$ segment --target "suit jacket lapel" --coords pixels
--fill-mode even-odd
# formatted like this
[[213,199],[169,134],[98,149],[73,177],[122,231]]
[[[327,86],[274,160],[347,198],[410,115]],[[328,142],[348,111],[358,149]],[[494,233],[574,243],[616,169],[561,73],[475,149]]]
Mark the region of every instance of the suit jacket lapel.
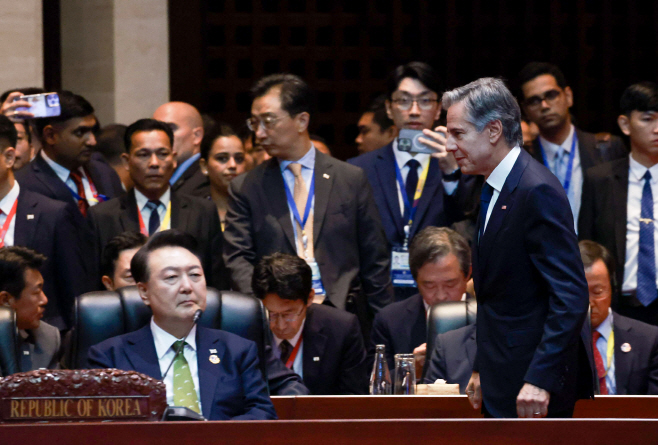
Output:
[[616,215],[614,218],[614,234],[617,263],[623,265],[625,260],[627,221],[627,204],[629,176],[629,158],[626,158],[626,162],[622,162],[616,163],[613,171],[612,196],[613,202],[611,211],[614,211]]
[[136,335],[127,340],[126,357],[131,364],[134,370],[162,380],[162,376],[152,333],[149,325],[135,332]]
[[188,223],[192,209],[190,207],[188,202],[184,201],[179,198],[177,193],[171,191],[171,228],[178,228],[176,229],[184,230],[188,227]]
[[407,307],[408,314],[406,319],[413,320],[413,323],[408,323],[410,344],[408,345],[412,350],[420,345],[412,343],[416,343],[417,339],[426,339],[427,335],[427,324],[425,308],[421,295],[417,294],[409,299],[409,304]]
[[[209,418],[212,410],[214,396],[219,379],[223,373],[217,371],[217,367],[222,367],[224,361],[229,359],[226,355],[226,350],[225,345],[221,342],[207,330],[201,327],[197,327],[196,341],[197,345],[197,354],[199,385],[199,390],[201,397],[202,413],[205,418]],[[210,363],[210,349],[215,349],[220,360],[218,364]]]
[[[323,332],[322,328],[313,323],[313,305],[308,309],[302,337],[303,341],[302,348],[303,346],[303,378],[304,382],[309,382],[309,387],[316,386],[311,384],[319,381],[321,375],[320,371],[323,365],[324,353],[328,338]],[[320,361],[314,361],[313,357],[319,357]]]
[[334,178],[332,165],[327,162],[326,156],[316,150],[316,155],[314,171],[315,187],[315,199],[313,211],[313,244],[315,249],[319,238],[322,226],[325,218],[327,207],[329,203],[330,192],[333,184]]
[[577,129],[576,128],[575,133],[578,140],[578,150],[580,158],[580,162],[581,170],[584,176],[585,171],[589,168],[594,166],[596,161],[592,156],[596,154],[595,147],[596,142],[593,135],[585,133]]
[[469,364],[471,367],[473,366],[476,352],[476,330],[477,329],[473,328],[469,336],[466,340],[465,345],[466,352]]
[[401,239],[404,239],[403,216],[400,210],[399,198],[395,168],[396,160],[393,151],[392,142],[383,150],[379,152],[376,162],[376,170],[379,182],[384,195],[391,218]]
[[628,343],[632,345],[633,341],[632,327],[626,323],[624,319],[620,318],[617,314],[613,314],[613,328],[615,340],[614,343],[615,381],[618,395],[624,395],[628,394],[628,388],[630,372],[634,355],[633,352],[621,352],[621,344]]
[[50,190],[55,199],[67,202],[73,202],[71,191],[68,187],[59,177],[43,158],[39,154],[33,162],[29,164],[29,167],[33,169],[36,173],[35,177],[39,180]]
[[532,142],[532,146],[528,148],[527,152],[536,160],[542,164],[543,166],[544,162],[543,159],[539,142],[539,137],[538,137]]
[[283,232],[288,240],[293,251],[297,251],[290,214],[285,191],[285,186],[277,159],[269,159],[263,178],[263,183],[262,190],[265,195],[263,202],[270,202],[270,213],[278,220]]
[[[40,215],[37,201],[30,200],[23,190],[22,188],[19,194],[15,218],[14,239],[14,245],[26,246],[31,245],[30,241],[34,239],[35,230],[38,225]],[[33,215],[33,218],[28,219],[28,215]]]
[[122,210],[119,217],[122,227],[124,231],[140,231],[138,211],[134,189],[131,189],[127,194],[119,198],[121,201],[121,206]]
[[431,205],[434,206],[442,204],[438,200],[443,198],[442,193],[438,195],[437,190],[441,185],[441,176],[438,161],[434,158],[430,158],[430,163],[427,177],[417,209],[414,219],[413,225],[410,231],[410,239],[414,236],[418,227],[421,227],[421,223],[422,219]]

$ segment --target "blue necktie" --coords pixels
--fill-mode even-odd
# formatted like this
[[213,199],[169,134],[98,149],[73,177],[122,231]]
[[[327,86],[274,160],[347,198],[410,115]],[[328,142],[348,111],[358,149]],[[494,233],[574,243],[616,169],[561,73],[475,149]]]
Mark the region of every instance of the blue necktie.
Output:
[[[410,207],[413,207],[415,194],[418,183],[418,168],[420,165],[419,161],[412,159],[405,164],[409,167],[409,169],[406,180],[405,187],[408,200]],[[409,217],[409,215],[405,215],[405,219]]]
[[484,232],[485,225],[488,209],[493,193],[493,188],[489,184],[485,182],[483,186],[481,191],[480,202],[480,220],[479,235],[478,242],[482,236]]
[[565,160],[567,159],[566,152],[563,147],[559,147],[558,151],[556,152],[555,165],[555,176],[559,179],[561,183],[564,183],[565,175],[566,174],[565,169]]
[[646,307],[650,304],[657,298],[656,277],[655,252],[653,211],[653,204],[654,206],[650,181],[652,177],[648,169],[646,173],[643,177],[645,181],[642,194],[641,203],[641,211],[639,235],[639,245],[638,264],[636,298]]
[[149,221],[149,235],[156,233],[160,226],[160,220],[158,211],[158,207],[161,205],[161,201],[155,201],[149,200],[145,206],[151,210]]

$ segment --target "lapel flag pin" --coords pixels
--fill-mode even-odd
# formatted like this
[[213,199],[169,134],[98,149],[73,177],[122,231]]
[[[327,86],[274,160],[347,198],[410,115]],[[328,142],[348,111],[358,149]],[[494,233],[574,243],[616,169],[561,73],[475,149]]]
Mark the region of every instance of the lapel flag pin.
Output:
[[211,349],[208,351],[212,354],[217,354],[217,350],[215,349]]
[[313,356],[313,360],[314,362],[318,362],[320,361],[320,357],[316,357],[318,356],[314,357]]
[[502,207],[502,210],[506,210],[507,208],[506,204],[505,206],[504,204]]
[[631,351],[631,345],[628,343],[623,343],[620,348],[622,352],[627,353]]
[[27,220],[32,220],[34,219],[34,215],[32,214],[28,214],[27,216]]
[[328,179],[331,177],[327,174],[325,172],[323,175],[323,178]]
[[209,360],[212,364],[219,364],[220,362],[220,360],[218,356],[214,354],[212,355],[210,355]]

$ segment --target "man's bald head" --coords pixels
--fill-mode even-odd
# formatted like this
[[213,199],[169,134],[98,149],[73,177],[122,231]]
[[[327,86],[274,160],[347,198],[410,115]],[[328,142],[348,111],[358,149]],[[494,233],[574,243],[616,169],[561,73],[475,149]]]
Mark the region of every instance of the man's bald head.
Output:
[[200,145],[203,138],[203,121],[201,115],[195,107],[185,102],[168,102],[157,108],[153,115],[153,118],[170,124],[174,132],[174,149],[176,156],[179,165],[193,155],[200,152]]

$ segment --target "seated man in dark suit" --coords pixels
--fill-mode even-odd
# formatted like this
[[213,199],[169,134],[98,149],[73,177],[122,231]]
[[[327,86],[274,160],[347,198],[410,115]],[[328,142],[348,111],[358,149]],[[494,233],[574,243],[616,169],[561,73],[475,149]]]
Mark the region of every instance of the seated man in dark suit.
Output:
[[[267,392],[267,387],[259,368],[256,344],[231,333],[197,326],[193,321],[194,313],[206,307],[206,281],[194,237],[175,229],[156,234],[136,253],[131,262],[131,269],[142,300],[152,309],[153,317],[150,324],[136,331],[104,341],[88,350],[90,367],[134,370],[158,379],[163,379],[167,389],[167,401],[169,405],[184,406],[202,414],[208,420],[264,420],[276,418],[276,413]],[[173,360],[171,373],[166,372]]]
[[208,284],[219,289],[228,289],[228,278],[222,261],[222,233],[216,208],[212,203],[206,200],[172,191],[169,182],[175,166],[175,153],[172,149],[174,139],[172,130],[166,123],[151,119],[141,119],[130,125],[126,130],[125,139],[126,152],[123,156],[124,164],[129,171],[135,187],[121,197],[104,202],[90,210],[89,220],[94,232],[96,252],[101,256],[103,247],[115,236],[125,231],[139,231],[148,237],[158,231],[173,228],[179,229],[194,236],[198,241],[204,271],[208,279]]
[[409,251],[410,256],[409,261],[411,272],[418,286],[420,293],[402,301],[391,304],[380,311],[375,318],[373,325],[370,348],[373,353],[376,344],[386,345],[386,356],[389,369],[393,369],[395,354],[413,352],[416,357],[416,371],[419,376],[425,363],[427,330],[426,313],[433,304],[444,301],[458,301],[467,299],[466,287],[471,275],[471,252],[467,241],[456,232],[448,228],[426,227],[412,241]]
[[594,360],[599,378],[599,393],[614,395],[658,395],[658,327],[647,324],[618,314],[610,308],[615,282],[615,266],[614,259],[605,247],[592,241],[580,241],[579,245],[589,289]]
[[39,270],[46,258],[42,255],[28,248],[15,246],[0,249],[0,304],[10,307],[16,312],[16,326],[19,331],[20,371],[25,372],[41,368],[54,369],[58,368],[62,350],[59,330],[55,327],[41,321],[48,299],[43,291],[44,280]]
[[458,383],[460,394],[465,394],[466,387],[472,374],[473,366],[476,350],[476,324],[472,324],[437,335],[435,342],[435,347],[431,354],[427,372],[424,379],[424,383],[433,383],[438,379],[442,379],[451,384]]
[[354,394],[367,394],[368,374],[365,349],[356,315],[325,305],[313,304],[312,271],[304,259],[292,255],[276,253],[262,259],[253,270],[252,287],[256,296],[262,300],[269,313],[270,325],[276,346],[274,352],[286,366],[301,376],[313,395]]

